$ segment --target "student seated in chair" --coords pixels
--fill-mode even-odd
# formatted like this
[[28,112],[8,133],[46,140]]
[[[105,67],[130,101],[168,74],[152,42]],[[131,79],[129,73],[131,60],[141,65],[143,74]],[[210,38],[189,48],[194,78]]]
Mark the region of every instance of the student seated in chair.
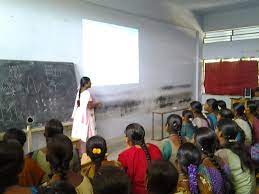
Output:
[[[58,120],[55,119],[51,119],[46,123],[45,128],[44,135],[46,139],[46,143],[47,143],[56,135],[63,134],[63,127],[62,123]],[[32,159],[36,161],[40,167],[44,170],[45,174],[43,181],[45,182],[48,180],[48,176],[51,172],[50,166],[49,164],[46,160],[46,148],[32,152]],[[70,165],[71,169],[75,172],[79,172],[81,169],[80,161],[78,151],[75,147],[73,150],[73,157],[70,163]]]
[[[36,186],[40,185],[41,182],[45,173],[44,172],[34,160],[32,160],[31,155],[26,155],[24,158],[24,164],[22,172],[19,175],[19,185],[22,186],[26,187],[27,186]],[[12,129],[8,129],[4,135],[3,140],[6,142],[10,140],[14,140],[18,141],[21,145],[23,147],[26,141],[26,136],[25,131],[14,128],[10,128]]]

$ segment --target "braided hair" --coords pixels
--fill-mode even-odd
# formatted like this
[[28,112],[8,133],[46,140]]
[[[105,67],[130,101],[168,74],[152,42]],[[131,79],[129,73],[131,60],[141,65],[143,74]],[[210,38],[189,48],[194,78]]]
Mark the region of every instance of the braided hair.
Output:
[[251,160],[249,153],[245,150],[245,146],[241,143],[238,142],[238,135],[239,133],[238,126],[235,121],[234,121],[230,119],[223,119],[218,122],[218,130],[223,133],[222,134],[225,141],[225,144],[221,147],[229,149],[239,157],[241,162],[241,168],[244,170],[245,167],[252,171],[254,170],[252,161]]
[[181,135],[182,122],[182,118],[178,115],[176,114],[172,114],[167,117],[167,119],[166,123],[167,129],[169,134],[174,134],[178,135],[181,144],[183,143],[183,139]]
[[106,141],[103,137],[99,136],[94,136],[90,138],[89,138],[87,142],[86,143],[86,152],[89,157],[90,157],[92,162],[94,163],[95,167],[95,174],[100,169],[102,161],[104,160],[107,152],[107,146]]
[[19,184],[18,183],[18,176],[21,171],[22,171],[24,160],[24,154],[23,149],[19,142],[15,140],[8,140],[4,142],[0,142],[0,167],[1,165],[0,172],[0,194],[4,193],[7,188],[11,186]]
[[191,143],[183,143],[185,144],[181,145],[178,151],[177,156],[178,161],[181,171],[188,176],[189,180],[189,186],[191,193],[192,194],[199,194],[198,181],[198,167],[201,163],[201,154],[197,147]]
[[142,149],[144,152],[146,156],[146,160],[149,162],[151,161],[151,157],[144,139],[145,137],[145,132],[144,127],[137,123],[132,123],[127,126],[125,132],[126,137],[130,140],[133,145],[139,145]]
[[195,142],[195,143],[198,148],[213,164],[218,170],[219,171],[224,182],[224,193],[229,194],[233,193],[233,186],[229,176],[226,174],[224,170],[221,166],[218,160],[215,156],[214,154],[216,150],[217,146],[217,139],[216,135],[214,131],[208,128],[204,127],[197,129],[194,136]]
[[89,77],[82,77],[80,80],[80,87],[78,92],[79,96],[78,94],[77,106],[80,107],[80,96],[82,91],[81,91],[83,87],[91,81]]
[[52,175],[56,173],[60,175],[62,181],[67,179],[66,175],[69,168],[70,161],[72,160],[73,154],[73,146],[71,140],[66,136],[62,134],[58,134],[51,138],[47,143],[47,153],[46,158],[47,160],[50,164],[52,171],[53,174]]

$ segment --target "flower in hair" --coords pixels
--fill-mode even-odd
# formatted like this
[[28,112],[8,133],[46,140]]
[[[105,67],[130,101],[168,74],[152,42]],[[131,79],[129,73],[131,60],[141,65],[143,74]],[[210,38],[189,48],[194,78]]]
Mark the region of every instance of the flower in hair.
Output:
[[229,142],[232,143],[237,142],[237,140],[235,139],[229,139]]
[[94,154],[98,154],[96,155],[101,154],[101,149],[99,148],[93,148],[92,153]]
[[192,194],[198,194],[198,190],[197,175],[197,166],[192,164],[191,163],[188,167],[189,182],[190,190]]

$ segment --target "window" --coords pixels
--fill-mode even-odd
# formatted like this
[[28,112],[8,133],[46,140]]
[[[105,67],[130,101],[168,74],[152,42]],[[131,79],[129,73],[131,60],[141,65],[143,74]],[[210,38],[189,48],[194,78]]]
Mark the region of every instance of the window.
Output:
[[137,29],[115,25],[111,24],[88,20],[83,20],[83,62],[85,70],[86,76],[89,76],[94,86],[116,85],[125,84],[132,84],[139,83],[139,33]]
[[239,28],[228,30],[223,30],[206,32],[205,34],[204,41],[205,44],[217,42],[230,41],[242,40],[251,39],[259,39],[259,26],[250,26],[252,27]]

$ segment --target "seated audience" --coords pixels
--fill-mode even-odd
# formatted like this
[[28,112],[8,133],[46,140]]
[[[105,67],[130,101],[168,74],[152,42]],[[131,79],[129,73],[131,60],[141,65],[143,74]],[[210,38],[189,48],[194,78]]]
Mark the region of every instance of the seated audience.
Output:
[[94,175],[98,172],[99,168],[102,166],[110,165],[119,167],[121,165],[117,162],[113,161],[108,161],[106,157],[107,151],[107,147],[106,142],[104,138],[100,136],[94,136],[90,138],[89,138],[87,142],[86,143],[86,150],[87,154],[91,159],[91,164],[89,164],[87,165],[86,174],[90,179],[93,179]]
[[117,167],[113,166],[102,166],[94,177],[93,182],[93,186],[94,194],[130,194],[130,181],[126,173],[121,169]]
[[148,167],[147,176],[147,186],[148,194],[172,194],[176,192],[176,190],[178,179],[178,173],[176,168],[170,162],[164,161],[152,161]]
[[192,111],[188,110],[184,110],[182,113],[182,121],[181,136],[185,138],[186,140],[190,142],[192,140],[194,131],[195,131],[196,127],[195,128],[192,122],[194,118]]
[[190,103],[190,109],[193,113],[194,117],[193,121],[193,125],[197,127],[197,128],[204,127],[208,127],[209,125],[209,124],[205,116],[203,115],[202,110],[202,104],[198,101],[194,101]]
[[162,147],[162,151],[163,159],[170,162],[175,165],[175,162],[177,158],[177,152],[183,141],[183,139],[181,135],[182,122],[182,118],[178,115],[174,114],[172,114],[168,116],[165,127],[166,127],[166,129],[169,134],[169,138],[165,139],[163,142]]
[[[42,150],[33,151],[35,152],[31,153],[32,157],[33,160],[37,162],[37,163],[45,173],[43,180],[45,183],[48,179],[48,176],[51,172],[50,165],[46,160],[46,149],[40,149]],[[45,127],[44,135],[46,139],[46,143],[52,138],[56,135],[61,134],[63,134],[63,127],[62,123],[58,120],[54,119],[50,119],[46,124]],[[81,166],[78,152],[76,148],[74,148],[73,151],[73,157],[71,162],[70,163],[70,167],[74,172],[78,172],[81,170]]]
[[249,146],[252,144],[252,129],[246,116],[244,110],[245,112],[245,108],[244,105],[239,103],[234,103],[233,106],[235,117],[235,121],[242,130],[244,131],[245,135],[245,143],[248,147]]
[[224,160],[228,165],[230,169],[231,178],[234,189],[236,194],[248,194],[255,193],[255,175],[251,159],[249,153],[245,149],[243,144],[237,142],[238,130],[237,131],[238,126],[233,120],[229,119],[224,119],[219,121],[218,126],[216,133],[218,137],[221,148],[214,154],[216,155]]
[[69,183],[74,186],[77,193],[80,194],[89,194],[93,193],[91,184],[89,180],[86,176],[82,176],[80,172],[78,173],[75,172],[70,169],[70,161],[72,160],[73,154],[73,146],[71,141],[67,136],[60,134],[61,135],[56,135],[50,139],[49,140],[47,144],[47,153],[46,158],[49,163],[50,163],[51,167],[52,174],[51,179],[48,183],[50,186],[53,182],[60,181],[65,181]]
[[211,99],[207,99],[205,104],[204,106],[204,110],[207,111],[207,120],[209,121],[209,125],[211,129],[215,130],[215,129],[217,125],[217,120],[218,110],[219,112],[218,107],[217,100],[213,98],[209,98]]
[[202,168],[202,172],[200,171],[210,182],[214,194],[230,194],[234,193],[232,183],[230,180],[230,172],[229,168],[225,162],[220,158],[214,155],[217,145],[217,137],[214,131],[208,128],[201,128],[197,129],[194,136],[194,140],[195,144],[202,154],[202,163],[205,168]]
[[227,108],[226,103],[224,100],[218,100],[217,103],[218,104],[218,108],[219,110],[226,109]]
[[21,145],[18,141],[14,140],[7,140],[9,141],[0,142],[0,194],[32,194],[36,194],[37,192],[36,188],[34,187],[23,187],[18,185],[19,181],[19,175],[22,171],[24,162],[24,154],[23,149]]
[[179,178],[177,188],[177,192],[187,194],[212,194],[213,192],[208,180],[202,175],[199,172],[199,168],[201,164],[201,154],[197,147],[191,143],[186,143],[182,145],[181,145],[178,151],[177,158],[178,167],[179,173]]
[[[24,164],[22,172],[19,175],[19,185],[22,186],[36,186],[40,185],[44,175],[44,171],[39,167],[37,163],[33,160],[32,159],[30,155],[26,155],[24,159]],[[10,128],[12,129],[8,129],[4,135],[3,140],[6,141],[13,139],[18,141],[21,145],[23,148],[26,141],[26,136],[25,131],[14,128]]]
[[146,186],[145,184],[146,174],[148,163],[154,160],[162,160],[162,156],[160,151],[158,147],[152,144],[145,144],[145,131],[143,127],[136,123],[134,123],[127,126],[125,132],[126,136],[126,140],[128,148],[126,150],[119,154],[118,160],[122,165],[129,177],[131,181],[132,185],[132,194],[147,194]]

